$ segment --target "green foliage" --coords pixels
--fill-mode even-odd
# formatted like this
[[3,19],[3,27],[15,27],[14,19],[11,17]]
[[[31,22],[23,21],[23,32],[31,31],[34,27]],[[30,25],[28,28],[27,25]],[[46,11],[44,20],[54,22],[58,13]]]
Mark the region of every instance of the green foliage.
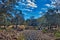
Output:
[[45,19],[45,18],[44,14],[43,16],[37,19],[38,22],[43,23],[44,23]]
[[36,30],[38,30],[38,27],[35,27]]
[[0,30],[3,30],[1,27]]
[[21,33],[19,37],[18,36],[17,40],[25,40],[25,38],[23,34]]
[[55,32],[55,37],[60,38],[60,32],[58,31]]
[[45,33],[48,31],[45,29],[43,29],[42,32]]
[[[16,24],[23,24],[24,21],[24,17],[21,10],[16,10],[14,9],[14,5],[16,5],[16,1],[18,1],[18,0],[13,0],[13,1],[12,0],[5,0],[3,1],[3,0],[0,1],[3,2],[3,4],[1,4],[1,8],[0,8],[0,27],[1,25],[10,25],[10,24],[13,24],[16,23]],[[12,15],[12,12],[13,12],[13,15]],[[16,17],[13,17],[13,15]],[[4,4],[4,5],[3,5]],[[13,4],[13,5],[12,4]],[[2,16],[1,15],[2,15]],[[14,19],[14,20],[13,20]],[[14,23],[13,22],[14,22]]]

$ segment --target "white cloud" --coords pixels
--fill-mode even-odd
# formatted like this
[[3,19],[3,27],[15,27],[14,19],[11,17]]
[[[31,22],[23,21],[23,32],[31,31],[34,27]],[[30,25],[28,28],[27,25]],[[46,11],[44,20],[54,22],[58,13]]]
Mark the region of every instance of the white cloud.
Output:
[[45,4],[45,6],[49,7],[54,8],[57,6],[53,5],[55,2],[50,3],[52,4]]
[[28,4],[27,2],[27,6],[34,7],[32,8],[37,8],[37,6],[34,2],[34,0],[33,1],[33,3],[31,0],[27,0]]
[[50,7],[52,5],[48,4],[45,4],[45,6]]
[[20,0],[18,3],[20,5],[26,5],[26,4],[21,2]]
[[24,3],[22,3],[22,5],[27,5]]
[[41,15],[43,15],[43,12],[41,11],[38,13]]
[[26,0],[27,2],[31,2],[31,0]]
[[55,0],[55,2],[60,3],[60,0]]
[[51,0],[51,5],[56,8],[59,9],[60,9],[60,0],[55,0],[53,1]]
[[[17,7],[19,6],[19,7],[22,6],[22,10],[26,10],[26,11],[33,11],[29,9],[34,9],[34,8],[37,8],[37,4],[35,3],[35,0],[20,0],[19,2],[17,2],[18,3],[18,6]],[[25,7],[23,8],[23,7]],[[20,8],[21,9],[21,8]],[[24,8],[25,8],[25,9]]]
[[38,12],[41,13],[42,13],[42,11]]
[[41,10],[47,10],[47,8],[41,8]]
[[36,1],[34,0],[25,0],[27,1],[23,0],[21,0],[17,3],[20,5],[23,5],[28,6],[33,8],[37,8],[37,6],[34,2]]
[[35,5],[32,1],[31,3],[29,3],[26,5],[34,8],[37,8],[36,3]]
[[32,12],[32,10],[28,9],[21,9],[24,11],[28,11]]
[[53,2],[50,3],[55,4],[56,2],[51,1]]
[[53,8],[57,7],[55,5],[51,5],[52,9]]
[[41,8],[41,11],[47,12],[47,8]]

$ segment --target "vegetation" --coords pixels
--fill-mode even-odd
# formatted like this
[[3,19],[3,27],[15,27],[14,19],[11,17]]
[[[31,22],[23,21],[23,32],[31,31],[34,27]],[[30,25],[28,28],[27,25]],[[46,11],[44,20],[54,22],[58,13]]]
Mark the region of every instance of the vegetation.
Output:
[[43,33],[47,33],[47,30],[45,29],[42,30]]
[[59,31],[55,31],[55,33],[54,33],[56,38],[60,38],[60,32]]
[[18,36],[17,40],[25,40],[25,38],[24,34],[20,34],[20,36]]

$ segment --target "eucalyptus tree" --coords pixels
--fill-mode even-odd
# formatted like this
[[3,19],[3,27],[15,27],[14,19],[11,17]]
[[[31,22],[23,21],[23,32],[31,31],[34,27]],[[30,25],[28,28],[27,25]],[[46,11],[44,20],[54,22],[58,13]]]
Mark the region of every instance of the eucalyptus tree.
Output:
[[0,0],[1,3],[0,4],[1,5],[0,10],[0,15],[2,15],[0,18],[2,17],[1,21],[2,19],[3,23],[4,27],[7,23],[7,19],[9,15],[8,16],[9,12],[14,11],[12,9],[14,8],[10,5],[12,5],[9,0]]
[[55,26],[56,24],[56,18],[55,14],[56,14],[54,11],[54,9],[48,9],[48,13],[47,11],[45,15],[46,22],[49,28],[49,29],[53,27],[51,26]]

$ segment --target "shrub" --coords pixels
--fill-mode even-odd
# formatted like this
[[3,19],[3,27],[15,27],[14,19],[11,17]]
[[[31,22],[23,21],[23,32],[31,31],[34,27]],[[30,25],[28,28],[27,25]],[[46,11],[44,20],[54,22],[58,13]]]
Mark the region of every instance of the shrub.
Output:
[[43,29],[42,32],[45,33],[48,31],[45,29]]
[[25,40],[25,36],[22,34],[21,33],[17,40]]
[[35,30],[38,30],[38,27],[35,27]]
[[55,33],[55,37],[60,37],[60,32],[58,31],[56,32]]

